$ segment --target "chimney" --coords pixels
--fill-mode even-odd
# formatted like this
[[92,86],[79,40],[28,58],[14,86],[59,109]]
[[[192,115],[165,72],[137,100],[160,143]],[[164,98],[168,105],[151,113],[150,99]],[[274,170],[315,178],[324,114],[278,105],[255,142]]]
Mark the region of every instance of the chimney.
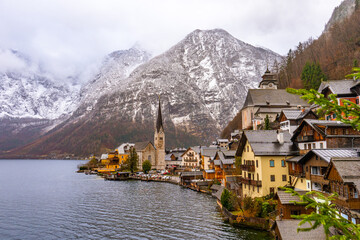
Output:
[[283,144],[284,142],[284,136],[283,132],[279,129],[278,131],[277,129],[277,139],[280,144]]

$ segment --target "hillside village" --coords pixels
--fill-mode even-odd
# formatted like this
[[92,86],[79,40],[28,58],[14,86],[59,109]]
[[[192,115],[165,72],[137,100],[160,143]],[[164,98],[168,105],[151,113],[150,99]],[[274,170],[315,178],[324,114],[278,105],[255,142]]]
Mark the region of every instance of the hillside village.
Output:
[[[230,139],[217,139],[209,146],[195,146],[165,150],[166,125],[163,127],[160,96],[153,142],[121,143],[114,151],[103,154],[99,160],[103,167],[96,169],[101,175],[119,171],[128,158],[130,150],[134,148],[138,156],[137,170],[141,171],[143,162],[147,160],[151,162],[154,176],[159,177],[159,173],[179,176],[179,183],[199,191],[211,190],[220,203],[222,193],[226,188],[240,199],[250,198],[269,198],[277,200],[276,210],[269,215],[275,215],[269,227],[277,239],[287,239],[288,234],[295,234],[300,220],[294,220],[292,216],[312,212],[303,205],[298,205],[293,202],[300,199],[278,188],[281,187],[292,188],[300,194],[310,191],[317,191],[328,195],[335,192],[339,195],[335,203],[340,215],[356,224],[360,224],[360,200],[359,196],[360,184],[360,132],[353,129],[350,125],[336,120],[336,114],[330,113],[321,118],[316,113],[319,106],[310,104],[283,89],[277,89],[278,82],[274,74],[267,70],[263,76],[258,88],[249,90],[244,104],[241,110],[243,129],[234,130]],[[318,90],[326,97],[330,94],[336,94],[339,102],[344,98],[359,105],[360,97],[360,81],[350,80],[332,80],[322,83]],[[325,233],[317,228],[313,233],[320,239],[325,239]],[[299,239],[303,239],[308,233],[298,232]],[[136,176],[145,176],[140,171]],[[147,179],[152,175],[146,175]]]

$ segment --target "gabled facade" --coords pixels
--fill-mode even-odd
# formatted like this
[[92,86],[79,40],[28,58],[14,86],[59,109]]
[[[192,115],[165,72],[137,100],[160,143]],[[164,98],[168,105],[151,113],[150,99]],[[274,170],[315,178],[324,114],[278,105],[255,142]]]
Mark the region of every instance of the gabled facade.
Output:
[[353,222],[353,223],[360,224],[360,198],[359,194],[360,188],[360,156],[355,158],[332,158],[327,171],[325,174],[325,179],[329,181],[330,188],[330,192],[334,193],[334,192],[338,193],[339,197],[335,201],[336,206],[342,216]]
[[156,160],[156,150],[153,144],[149,141],[144,141],[146,142],[139,142],[135,143],[133,147],[134,147],[138,156],[138,169],[142,169],[142,165],[145,160],[149,160],[151,162],[152,168],[157,169]]
[[[264,120],[268,115],[270,122],[275,121],[277,117],[280,113],[282,109],[295,109],[301,107],[309,107],[309,104],[298,96],[293,94],[288,93],[285,89],[276,89],[276,87],[264,87],[269,85],[275,86],[274,82],[264,79],[260,84],[261,89],[249,89],[245,102],[241,110],[242,118],[242,129],[251,129],[256,130],[258,125],[264,122]],[[266,73],[263,77],[268,75]]]
[[[336,99],[337,97],[338,104],[342,106],[343,104],[341,101],[341,99],[347,100],[356,104],[359,105],[360,99],[360,81],[358,80],[349,79],[345,79],[343,80],[332,80],[324,82],[322,82],[320,86],[318,91],[323,94],[326,98],[327,97],[331,94],[336,94]],[[326,121],[327,120],[336,120],[336,114],[334,113],[330,113],[325,116]]]
[[300,155],[304,155],[312,149],[340,148],[360,148],[360,131],[356,131],[348,124],[337,121],[316,120],[310,119],[304,119],[300,125],[295,131],[291,139],[293,141],[297,144],[300,150]]
[[200,169],[201,167],[200,161],[201,163],[200,148],[198,147],[189,147],[181,156],[182,160],[181,165],[182,166],[185,168],[192,169]]
[[[277,209],[280,219],[295,219],[291,216],[294,215],[309,214],[314,210],[310,208],[308,209],[305,208],[308,203],[302,202],[298,196],[296,195],[293,196],[291,193],[286,193],[286,192],[282,190],[278,190],[274,198],[278,202]],[[306,193],[306,191],[296,191],[301,195],[302,195]]]
[[241,175],[243,197],[247,196],[254,197],[261,197],[272,193],[275,194],[278,188],[287,185],[289,177],[286,162],[287,159],[298,154],[298,151],[296,147],[290,140],[290,134],[287,132],[278,132],[275,130],[259,130],[257,131],[245,130],[241,139],[236,155],[237,156],[241,157],[241,163],[242,177]]
[[280,129],[284,131],[287,131],[292,135],[295,130],[299,126],[303,119],[318,119],[317,115],[310,109],[306,109],[302,108],[303,109],[283,109],[280,114],[278,121],[280,122]]

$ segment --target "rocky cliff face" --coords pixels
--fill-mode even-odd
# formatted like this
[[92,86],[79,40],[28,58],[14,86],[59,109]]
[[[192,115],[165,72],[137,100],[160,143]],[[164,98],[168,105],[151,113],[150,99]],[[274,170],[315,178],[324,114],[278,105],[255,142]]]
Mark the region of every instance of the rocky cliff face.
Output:
[[358,0],[344,0],[339,6],[335,8],[333,12],[331,17],[328,22],[325,26],[325,28],[324,32],[328,32],[330,29],[334,24],[342,22],[342,21],[350,16],[351,16],[352,13],[354,13],[356,6],[356,1]]
[[[83,88],[81,96],[81,105],[68,120],[60,125],[43,138],[23,150],[28,153],[41,153],[37,150],[39,145],[43,146],[50,142],[58,142],[47,147],[47,151],[68,152],[80,154],[99,153],[105,148],[111,148],[123,141],[131,141],[152,140],[156,113],[158,94],[161,98],[167,143],[167,147],[182,146],[206,143],[219,136],[220,131],[236,114],[242,106],[248,89],[257,86],[267,66],[280,59],[279,55],[269,50],[252,46],[235,38],[223,30],[217,29],[206,31],[196,30],[166,52],[148,61],[149,55],[143,52],[136,52],[133,58],[135,63],[126,69],[127,65],[122,61],[114,65],[113,60],[106,61],[98,76],[87,86]],[[98,96],[93,99],[94,94]]]

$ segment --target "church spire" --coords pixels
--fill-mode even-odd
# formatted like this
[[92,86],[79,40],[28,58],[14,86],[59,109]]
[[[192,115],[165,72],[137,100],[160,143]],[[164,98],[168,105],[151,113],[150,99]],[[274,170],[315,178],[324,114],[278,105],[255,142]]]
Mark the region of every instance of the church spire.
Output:
[[161,107],[160,99],[160,95],[157,97],[159,97],[159,101],[158,114],[156,124],[156,129],[158,133],[162,127],[163,130],[163,124],[162,120]]

